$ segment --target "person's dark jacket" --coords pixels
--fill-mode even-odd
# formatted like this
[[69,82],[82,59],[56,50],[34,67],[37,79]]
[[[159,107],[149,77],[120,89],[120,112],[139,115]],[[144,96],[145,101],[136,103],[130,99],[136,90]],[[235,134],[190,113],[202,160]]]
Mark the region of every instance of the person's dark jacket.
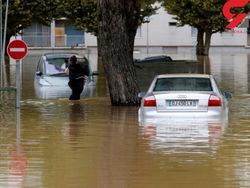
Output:
[[82,79],[84,79],[84,76],[88,76],[88,71],[83,68],[80,64],[75,64],[73,65],[69,65],[68,70],[69,68],[69,80],[72,81]]

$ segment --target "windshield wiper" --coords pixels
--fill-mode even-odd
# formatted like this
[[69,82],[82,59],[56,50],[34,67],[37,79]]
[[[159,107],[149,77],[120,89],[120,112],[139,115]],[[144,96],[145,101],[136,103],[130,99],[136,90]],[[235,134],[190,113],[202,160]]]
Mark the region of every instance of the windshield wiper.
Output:
[[60,73],[49,74],[51,75],[49,76],[68,76],[66,73],[62,72]]

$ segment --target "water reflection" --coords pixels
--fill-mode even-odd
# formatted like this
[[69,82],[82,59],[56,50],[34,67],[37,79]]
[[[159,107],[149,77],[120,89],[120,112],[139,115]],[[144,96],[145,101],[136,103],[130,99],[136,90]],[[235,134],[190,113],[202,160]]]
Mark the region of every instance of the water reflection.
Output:
[[[16,134],[10,137],[5,137],[8,135],[6,134],[0,135],[0,138],[8,138],[8,143],[7,145],[5,140],[1,140],[1,145],[5,143],[6,149],[8,148],[8,157],[3,155],[1,158],[2,162],[0,168],[0,174],[2,174],[0,183],[0,187],[7,187],[20,188],[24,186],[24,179],[27,174],[28,162],[26,155],[22,147],[21,140],[21,131],[20,114],[20,110],[18,110],[13,114],[14,116],[15,113],[16,118],[14,118],[15,126],[10,126],[9,129],[14,132],[14,128]],[[3,127],[0,127],[0,130],[3,131]],[[5,151],[1,151],[2,155]],[[12,139],[15,137],[15,140]],[[4,131],[8,132],[7,130]],[[13,120],[13,115],[12,117]]]
[[210,57],[210,62],[211,72],[215,77],[217,81],[221,84],[224,89],[229,90],[235,94],[233,95],[238,95],[249,94],[249,85],[250,81],[249,79],[250,63],[250,59],[248,58],[248,54],[227,54],[223,55],[219,54],[214,55]]
[[13,146],[10,152],[9,171],[9,175],[7,178],[7,183],[6,187],[21,188],[24,186],[24,182],[23,182],[27,173],[28,163],[27,158],[23,149],[22,146],[17,144],[18,145],[13,145]]
[[79,130],[83,128],[85,120],[85,118],[84,105],[78,102],[72,102],[72,104],[70,104],[68,123],[68,129],[67,133],[71,140],[70,142],[73,143],[75,143],[80,135],[81,135]]
[[[52,99],[65,98],[69,98],[69,97],[71,94],[71,88],[70,90],[69,86],[42,86],[35,82],[34,85],[35,93],[37,98],[44,99]],[[95,85],[89,85],[85,84],[83,92],[81,93],[81,97],[90,97],[95,95],[95,89],[96,89]]]
[[[202,155],[214,155],[216,151],[221,137],[227,125],[227,120],[219,119],[212,120],[208,119],[174,118],[167,118],[165,119],[160,119],[152,121],[147,121],[147,119],[141,124],[142,128],[142,134],[144,139],[148,140],[152,151],[159,152],[166,154]],[[190,160],[191,156],[187,159]]]

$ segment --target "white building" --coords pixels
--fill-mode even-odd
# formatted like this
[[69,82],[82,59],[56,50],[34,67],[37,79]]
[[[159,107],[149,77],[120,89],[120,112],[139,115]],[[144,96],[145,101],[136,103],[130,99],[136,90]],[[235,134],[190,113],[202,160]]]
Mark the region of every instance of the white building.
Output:
[[[138,28],[137,35],[135,41],[135,51],[142,53],[160,53],[186,53],[195,52],[196,41],[196,37],[197,33],[196,29],[189,26],[179,27],[176,26],[176,21],[173,15],[170,15],[162,8],[157,11],[157,14],[150,17],[150,22],[142,25]],[[213,52],[218,51],[218,52],[231,50],[232,49],[240,52],[244,52],[250,44],[250,39],[248,42],[248,37],[247,28],[239,28],[233,32],[216,33],[212,36],[211,45],[212,48],[210,50]],[[96,37],[90,34],[85,33],[85,43],[86,47],[92,48],[97,46]]]

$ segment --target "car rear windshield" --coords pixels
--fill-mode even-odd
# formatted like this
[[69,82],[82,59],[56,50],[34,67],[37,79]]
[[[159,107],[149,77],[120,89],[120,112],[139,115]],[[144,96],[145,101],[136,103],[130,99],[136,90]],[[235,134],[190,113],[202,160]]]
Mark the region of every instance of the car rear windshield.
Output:
[[200,78],[180,77],[182,78],[176,77],[178,78],[163,78],[157,79],[154,89],[154,91],[212,91],[211,83],[209,78]]

